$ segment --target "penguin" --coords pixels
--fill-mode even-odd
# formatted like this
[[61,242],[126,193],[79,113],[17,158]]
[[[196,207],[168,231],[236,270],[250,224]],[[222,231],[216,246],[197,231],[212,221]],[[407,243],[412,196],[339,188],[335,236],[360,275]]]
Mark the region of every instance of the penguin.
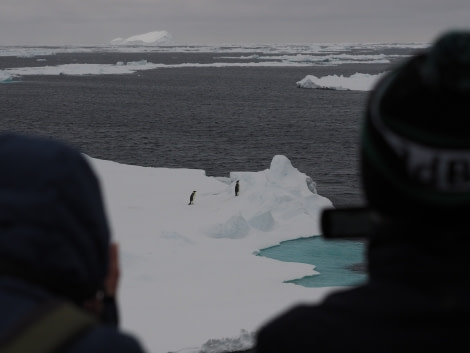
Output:
[[193,191],[190,196],[190,201],[188,205],[193,205],[194,203],[194,202],[196,191]]
[[239,194],[240,188],[238,179],[236,182],[235,189],[235,196],[238,196]]

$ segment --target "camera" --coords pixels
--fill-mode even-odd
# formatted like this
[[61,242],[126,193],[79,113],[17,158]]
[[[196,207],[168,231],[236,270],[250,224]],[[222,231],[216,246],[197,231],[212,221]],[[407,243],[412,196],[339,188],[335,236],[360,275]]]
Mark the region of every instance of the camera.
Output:
[[370,209],[356,207],[358,208],[324,209],[321,216],[321,224],[322,234],[325,239],[364,239],[370,237],[380,222],[380,217],[377,213]]

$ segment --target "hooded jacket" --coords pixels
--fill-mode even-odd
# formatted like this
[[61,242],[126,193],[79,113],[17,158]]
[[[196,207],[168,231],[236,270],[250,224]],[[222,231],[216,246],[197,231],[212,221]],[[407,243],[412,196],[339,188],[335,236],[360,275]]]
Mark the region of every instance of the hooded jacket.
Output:
[[[31,310],[47,300],[62,299],[79,304],[92,297],[101,287],[107,273],[110,233],[98,179],[83,155],[73,148],[60,142],[49,139],[13,134],[2,134],[0,138],[0,310],[0,336]],[[141,352],[142,348],[133,337],[121,333],[111,325],[98,325],[81,338],[66,352]]]

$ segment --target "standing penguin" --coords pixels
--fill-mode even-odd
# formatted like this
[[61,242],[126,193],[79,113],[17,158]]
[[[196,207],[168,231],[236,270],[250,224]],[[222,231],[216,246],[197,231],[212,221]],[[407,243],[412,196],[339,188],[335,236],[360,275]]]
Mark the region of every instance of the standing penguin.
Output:
[[190,196],[190,201],[188,205],[192,205],[194,204],[195,194],[196,196],[196,191],[193,191]]
[[235,189],[235,196],[238,196],[239,194],[240,188],[238,179],[236,182]]

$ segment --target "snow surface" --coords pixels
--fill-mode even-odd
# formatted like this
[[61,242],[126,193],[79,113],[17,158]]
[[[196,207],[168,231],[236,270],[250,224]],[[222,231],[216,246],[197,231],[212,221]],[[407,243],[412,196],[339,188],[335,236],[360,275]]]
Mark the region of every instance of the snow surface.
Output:
[[138,45],[136,46],[145,45],[165,45],[172,44],[173,40],[172,36],[169,32],[165,31],[155,31],[137,35],[126,38],[117,38],[113,39],[110,43],[112,45]]
[[[231,172],[229,177],[208,177],[203,170],[155,168],[132,166],[87,157],[98,174],[101,181],[114,239],[120,246],[122,274],[119,299],[123,329],[138,336],[148,352],[163,353],[169,352],[194,353],[202,349],[206,352],[218,352],[248,348],[254,344],[254,333],[264,322],[295,304],[302,302],[314,303],[336,288],[308,288],[283,282],[317,273],[312,265],[282,262],[256,255],[258,250],[278,244],[282,241],[320,234],[319,219],[321,209],[333,206],[328,199],[317,194],[315,182],[308,176],[295,168],[286,156],[275,155],[269,169],[257,172],[245,171]],[[240,180],[240,196],[234,196],[235,181]],[[197,191],[194,205],[188,205],[192,190]]]

